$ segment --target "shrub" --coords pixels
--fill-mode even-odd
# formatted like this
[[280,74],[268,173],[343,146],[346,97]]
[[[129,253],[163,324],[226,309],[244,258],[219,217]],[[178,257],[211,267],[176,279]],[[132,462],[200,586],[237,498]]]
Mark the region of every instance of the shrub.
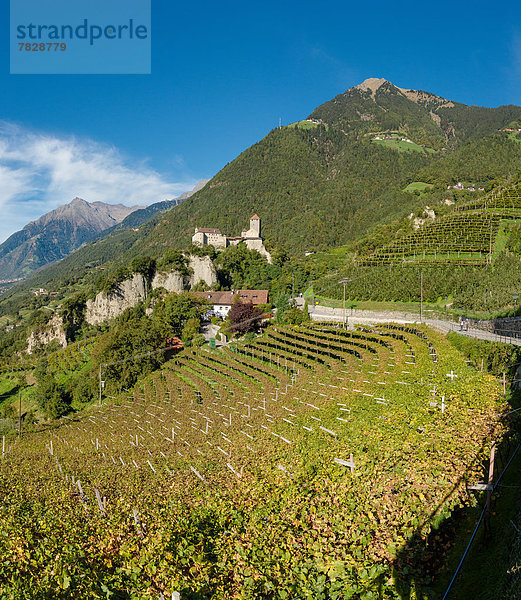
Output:
[[255,331],[259,326],[263,315],[262,311],[251,303],[245,303],[237,302],[232,305],[228,314],[228,319],[230,323],[229,331],[232,333],[244,334],[251,331]]

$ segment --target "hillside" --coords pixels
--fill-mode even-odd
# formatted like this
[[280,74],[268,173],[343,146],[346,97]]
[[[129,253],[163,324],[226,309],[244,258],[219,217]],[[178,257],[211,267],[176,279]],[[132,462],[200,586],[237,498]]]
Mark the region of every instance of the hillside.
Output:
[[[510,238],[501,221],[508,211],[518,211],[514,176],[521,161],[521,145],[504,130],[521,108],[481,109],[370,80],[317,109],[310,118],[273,131],[226,166],[200,190],[176,206],[164,202],[136,212],[66,258],[13,287],[0,301],[0,393],[0,424],[7,443],[0,474],[4,513],[0,523],[0,579],[12,597],[41,597],[51,585],[57,597],[171,597],[177,590],[183,598],[411,598],[436,599],[448,551],[456,540],[451,517],[474,505],[466,486],[481,480],[492,440],[506,450],[509,405],[498,381],[462,354],[454,343],[428,328],[386,325],[348,330],[307,322],[305,313],[290,306],[289,297],[305,291],[309,305],[321,297],[364,299],[450,301],[455,309],[505,309],[521,279],[519,225],[511,224]],[[183,293],[168,294],[153,274],[159,271],[184,280],[196,275],[190,261],[172,248],[187,249],[195,226],[219,227],[224,234],[238,235],[253,213],[260,214],[273,265],[241,244],[216,253],[212,248],[191,249],[214,273],[212,281],[192,282],[202,289],[269,289],[277,321],[220,349],[209,349],[202,334],[205,302]],[[512,379],[517,357],[507,346],[482,352]],[[470,238],[458,263],[438,263],[440,248],[452,258],[464,248],[460,233]],[[131,302],[131,281],[139,285],[141,301]],[[393,254],[377,255],[398,240],[403,242]],[[45,287],[56,295],[34,296],[33,287]],[[498,463],[502,470],[510,452],[499,452]],[[231,322],[224,322],[219,333],[232,335]],[[111,308],[94,320],[96,305]],[[360,261],[362,256],[375,258],[376,267]],[[65,337],[70,345],[57,350]]]
[[[268,249],[285,252],[295,260],[305,252],[321,251],[340,246],[353,251],[370,238],[365,250],[373,250],[391,242],[396,231],[409,215],[422,216],[426,205],[439,209],[449,203],[469,202],[480,197],[488,190],[505,185],[515,176],[521,163],[521,144],[506,128],[519,117],[520,107],[503,107],[491,109],[461,105],[428,93],[400,89],[388,82],[369,80],[316,109],[308,119],[274,130],[227,165],[201,189],[185,200],[172,211],[160,204],[131,214],[122,224],[100,233],[95,243],[87,244],[59,263],[39,272],[25,282],[14,286],[6,297],[18,297],[15,303],[8,302],[11,312],[16,311],[32,287],[71,290],[72,283],[79,281],[81,290],[87,289],[96,278],[88,272],[128,264],[135,256],[150,255],[159,259],[169,247],[184,249],[189,248],[195,227],[218,227],[226,235],[238,235],[253,213],[259,214],[263,222],[263,233]],[[300,269],[298,279],[308,282],[317,269],[313,265]],[[383,114],[398,119],[385,124],[402,132],[382,134]],[[446,189],[460,181],[476,191]],[[380,143],[375,137],[400,139],[396,144]],[[451,115],[450,127],[444,129],[442,114]],[[287,278],[283,275],[280,286],[286,290]],[[402,151],[413,144],[416,150]],[[370,108],[375,118],[367,118]],[[477,251],[483,255],[484,244]]]
[[[30,277],[27,283],[23,282],[18,284],[16,289],[26,290],[32,287],[60,286],[64,281],[68,283],[75,276],[84,274],[94,266],[98,266],[125,256],[126,252],[139,240],[149,234],[151,229],[160,218],[162,214],[176,207],[183,201],[204,187],[209,180],[204,179],[199,181],[193,189],[186,192],[174,199],[153,204],[147,207],[133,207],[132,211],[127,213],[114,224],[114,220],[108,220],[109,226],[95,232],[90,233],[88,240],[77,249],[70,252],[64,253],[45,269],[40,269]],[[12,247],[16,248],[17,241],[22,241],[26,233],[22,230],[9,238]],[[48,227],[58,227],[52,217],[54,211],[44,216]],[[43,261],[46,257],[46,253],[42,250]],[[121,217],[125,212],[116,213]]]
[[269,244],[283,246],[294,252],[340,244],[359,236],[376,223],[392,219],[403,212],[412,209],[417,203],[416,198],[401,191],[411,174],[428,165],[430,158],[420,155],[398,154],[341,132],[320,126],[315,129],[287,128],[274,130],[265,138],[247,150],[215,176],[203,190],[185,202],[173,216],[166,215],[147,242],[160,246],[168,239],[181,246],[189,243],[195,226],[212,226],[230,234],[240,231],[251,215],[257,212],[263,220],[264,234]]
[[49,212],[12,235],[0,245],[0,279],[6,280],[26,277],[35,271],[52,262],[62,259],[83,244],[91,240],[98,234],[121,222],[133,212],[141,208],[140,206],[128,207],[121,204],[113,205],[100,202],[90,203],[76,197],[72,202]]
[[[521,219],[521,184],[517,183],[503,188],[497,188],[486,195],[469,201],[454,203],[449,208],[445,207],[438,216],[431,210],[429,218],[418,221],[411,231],[405,233],[398,231],[393,240],[384,246],[360,253],[357,257],[357,263],[364,265],[403,264],[491,264],[504,249],[517,220]],[[363,242],[359,245],[363,248]]]
[[[435,184],[434,195],[440,200],[449,183],[471,178],[484,184],[515,173],[521,161],[521,145],[500,130],[521,114],[521,107],[511,106],[490,109],[459,104],[425,92],[403,90],[384,80],[369,80],[315,109],[307,120],[274,130],[219,172],[202,191],[192,197],[176,213],[165,216],[146,244],[158,248],[169,240],[180,247],[188,244],[195,226],[217,227],[229,234],[239,231],[254,211],[261,216],[268,245],[285,247],[293,252],[321,249],[355,240],[374,227],[406,214],[420,205],[419,197],[403,191],[409,182],[422,181]],[[399,152],[374,140],[383,132],[411,141],[399,143],[421,151]]]
[[[169,597],[176,591],[188,598],[371,598],[393,599],[406,597],[412,587],[417,598],[434,598],[432,583],[437,578],[451,541],[442,527],[454,509],[469,503],[466,485],[480,480],[491,440],[499,441],[506,430],[500,419],[507,408],[496,379],[467,365],[463,356],[441,336],[429,330],[387,326],[348,332],[320,325],[300,328],[272,327],[251,344],[240,343],[220,351],[185,350],[117,397],[46,427],[25,431],[19,441],[9,432],[0,477],[3,517],[0,521],[1,578],[6,593],[15,597],[43,597],[51,585],[57,598],[120,595],[125,598]],[[92,349],[85,343],[48,358],[58,378],[71,369],[84,369]],[[114,395],[114,379],[107,394]]]

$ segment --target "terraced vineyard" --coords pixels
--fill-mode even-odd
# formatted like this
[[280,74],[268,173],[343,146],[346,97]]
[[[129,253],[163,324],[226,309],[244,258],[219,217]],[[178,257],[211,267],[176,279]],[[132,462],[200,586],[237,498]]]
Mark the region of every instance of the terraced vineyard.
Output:
[[461,211],[486,210],[501,214],[503,216],[513,216],[518,218],[521,211],[521,185],[516,185],[490,194],[482,198],[461,205],[456,207],[456,211]]
[[358,257],[358,265],[376,265],[402,263],[479,265],[489,263],[492,257],[501,219],[521,219],[521,185],[504,189],[473,201],[456,206],[451,214],[426,223],[413,233],[396,239],[390,244],[366,256]]
[[[90,354],[95,341],[87,340],[68,345],[66,348],[60,349],[48,355],[48,361],[49,367],[55,376],[66,375],[83,367],[90,359]],[[37,359],[31,356],[8,363],[0,364],[0,373],[31,371],[37,365]]]
[[66,375],[81,368],[90,361],[90,356],[94,341],[87,340],[68,345],[66,348],[56,351],[50,355],[48,361],[49,367],[55,375]]
[[408,590],[417,598],[429,597],[429,587],[439,562],[434,529],[467,498],[465,482],[480,480],[483,459],[492,440],[501,438],[500,414],[507,409],[496,380],[467,366],[461,355],[438,333],[394,326],[345,332],[325,325],[311,328],[271,328],[253,343],[213,351],[202,349],[182,352],[126,395],[109,404],[84,411],[10,443],[0,466],[0,578],[3,598],[156,598],[178,591],[183,599],[222,598],[399,598]]
[[15,361],[10,362],[0,363],[0,374],[9,373],[13,373],[25,371],[33,369],[36,363],[37,362],[33,359],[28,358],[23,360],[19,359]]
[[500,215],[477,211],[454,213],[427,223],[413,233],[399,238],[371,255],[359,258],[359,265],[375,265],[401,262],[434,264],[439,263],[468,264],[485,264],[491,255],[497,235],[501,218]]

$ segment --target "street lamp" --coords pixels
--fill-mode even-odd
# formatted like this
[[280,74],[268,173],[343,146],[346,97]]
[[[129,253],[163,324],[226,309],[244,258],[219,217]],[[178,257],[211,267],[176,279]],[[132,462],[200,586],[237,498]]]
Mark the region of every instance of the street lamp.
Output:
[[350,279],[344,278],[338,282],[343,284],[343,325],[345,330],[347,327],[347,323],[346,302],[346,283],[350,282],[352,280]]
[[514,317],[516,313],[516,309],[517,299],[519,294],[515,291],[513,292],[514,308]]

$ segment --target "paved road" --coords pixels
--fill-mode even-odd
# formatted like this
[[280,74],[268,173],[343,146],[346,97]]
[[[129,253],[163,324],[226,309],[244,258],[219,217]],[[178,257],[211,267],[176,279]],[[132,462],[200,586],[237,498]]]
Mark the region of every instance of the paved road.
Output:
[[[460,334],[468,337],[492,341],[498,341],[517,345],[521,345],[521,339],[510,337],[501,336],[493,333],[469,327],[468,330],[460,330],[459,324],[454,322],[437,319],[425,318],[421,321],[418,314],[402,312],[384,311],[385,312],[376,311],[354,310],[348,309],[346,312],[347,323],[349,328],[353,324],[365,324],[370,325],[378,323],[388,323],[392,322],[402,324],[415,324],[423,323],[432,327],[444,333],[450,331],[454,331]],[[315,307],[310,307],[310,315],[313,321],[329,321],[344,322],[344,310],[320,306]]]

